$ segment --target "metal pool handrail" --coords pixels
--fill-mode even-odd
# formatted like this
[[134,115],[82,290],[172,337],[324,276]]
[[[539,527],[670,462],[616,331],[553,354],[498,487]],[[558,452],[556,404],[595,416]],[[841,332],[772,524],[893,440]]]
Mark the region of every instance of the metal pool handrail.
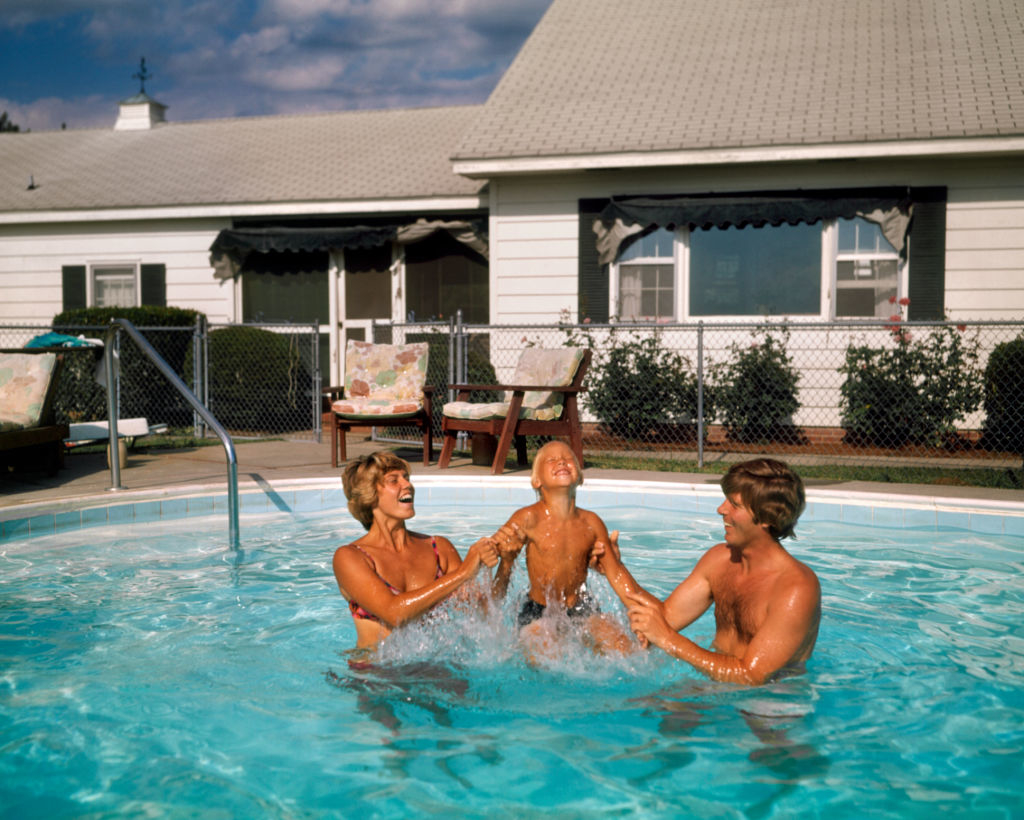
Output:
[[215,433],[222,442],[226,454],[228,475],[229,537],[230,545],[233,549],[239,547],[239,507],[237,473],[237,461],[233,441],[221,425],[155,349],[139,332],[128,319],[112,318],[106,332],[104,354],[108,402],[108,416],[110,451],[111,491],[121,490],[120,472],[117,425],[118,417],[118,370],[114,360],[113,341],[119,327],[123,329]]

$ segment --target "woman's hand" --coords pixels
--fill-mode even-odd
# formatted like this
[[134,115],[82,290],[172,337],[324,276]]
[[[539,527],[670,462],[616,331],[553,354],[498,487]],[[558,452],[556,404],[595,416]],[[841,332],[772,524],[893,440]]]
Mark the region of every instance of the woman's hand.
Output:
[[487,567],[492,568],[498,564],[499,558],[498,546],[493,537],[483,537],[476,542],[467,550],[466,561],[467,564],[476,565],[475,568],[481,563],[485,564]]

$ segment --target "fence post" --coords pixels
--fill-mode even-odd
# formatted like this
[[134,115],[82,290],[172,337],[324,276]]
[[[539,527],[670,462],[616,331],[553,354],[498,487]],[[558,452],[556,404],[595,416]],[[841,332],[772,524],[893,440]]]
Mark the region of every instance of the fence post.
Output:
[[457,340],[455,325],[455,316],[450,314],[449,321],[448,365],[448,401],[454,401],[455,392],[451,387],[452,384],[458,383],[457,364],[456,350]]
[[[204,406],[208,406],[208,382],[206,374],[207,366],[205,337],[207,331],[205,314],[198,314],[195,319],[192,342],[193,354],[193,391],[199,400]],[[193,434],[198,438],[205,437],[205,432],[201,415],[193,409]]]
[[704,411],[703,407],[704,391],[703,368],[703,321],[699,321],[697,329],[697,447],[698,467],[703,469],[704,463]]
[[316,442],[321,444],[322,430],[322,377],[319,359],[319,320],[314,320],[311,324],[310,345],[311,343],[310,359],[312,367],[313,391],[312,401],[313,421]]

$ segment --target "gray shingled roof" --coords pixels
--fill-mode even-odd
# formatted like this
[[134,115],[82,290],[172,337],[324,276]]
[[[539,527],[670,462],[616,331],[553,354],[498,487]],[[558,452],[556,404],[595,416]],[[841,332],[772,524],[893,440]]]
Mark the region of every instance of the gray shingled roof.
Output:
[[[115,111],[111,114],[111,129],[0,134],[0,212],[166,206],[368,200],[403,198],[471,196],[479,193],[485,183],[454,175],[449,158],[453,147],[480,107],[467,106],[248,118],[160,124],[150,130],[114,131]],[[30,174],[38,187],[27,191]]]
[[644,152],[1021,135],[1024,131],[1024,3],[1017,0],[615,0],[555,0],[456,149],[455,160],[565,156],[636,151]]

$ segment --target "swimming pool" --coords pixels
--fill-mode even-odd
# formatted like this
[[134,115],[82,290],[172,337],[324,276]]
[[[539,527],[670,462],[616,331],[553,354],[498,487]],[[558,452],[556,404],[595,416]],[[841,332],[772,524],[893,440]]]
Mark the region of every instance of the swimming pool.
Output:
[[[449,611],[395,635],[375,667],[350,667],[354,630],[329,570],[333,547],[358,535],[336,483],[243,495],[242,550],[230,552],[216,497],[169,498],[46,513],[8,522],[0,548],[0,815],[15,817],[195,816],[200,817],[618,816],[827,817],[1018,816],[1024,811],[1024,633],[1021,511],[898,499],[875,501],[815,492],[790,549],[818,572],[823,588],[822,632],[806,675],[753,689],[710,682],[656,652],[608,661],[570,644],[559,662],[535,669],[522,661],[510,627],[525,575],[519,567],[506,607],[485,617]],[[622,531],[623,557],[642,583],[664,596],[721,533],[716,487],[619,487],[589,479],[578,499]],[[417,478],[417,529],[447,533],[462,549],[532,497],[523,480],[429,481]],[[619,611],[602,578],[591,585],[605,609]],[[705,646],[713,630],[708,616],[687,631]]]

